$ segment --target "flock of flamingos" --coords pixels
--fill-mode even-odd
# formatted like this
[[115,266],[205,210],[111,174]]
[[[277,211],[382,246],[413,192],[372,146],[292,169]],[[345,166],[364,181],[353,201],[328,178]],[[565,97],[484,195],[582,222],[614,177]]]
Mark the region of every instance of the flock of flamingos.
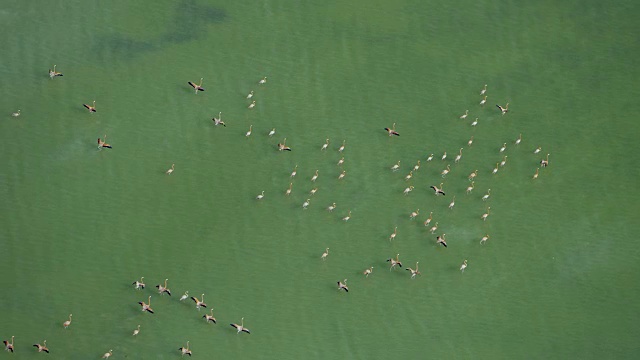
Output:
[[[192,300],[198,310],[208,307],[204,300],[204,293],[201,297],[189,296],[188,291],[180,297],[179,301]],[[390,270],[402,268],[402,263],[399,258],[399,254],[386,260],[390,265]],[[468,179],[470,183],[465,192],[470,195],[474,188],[475,179],[478,175],[478,169],[469,174]],[[143,312],[154,314],[151,304],[151,295],[145,301],[138,302]],[[164,284],[155,285],[159,294],[171,296],[171,292],[167,285],[168,279],[165,279]],[[250,334],[250,330],[244,326],[244,317],[239,324],[235,323],[230,324],[238,333],[242,332]],[[491,172],[494,176],[500,169],[506,165],[508,155],[504,155],[503,160],[497,163]],[[411,279],[415,279],[417,275],[421,275],[417,261],[414,268],[408,267],[404,268],[410,272]],[[445,195],[442,183],[430,186],[436,196]],[[143,290],[146,286],[144,277],[131,283],[136,290]],[[189,80],[188,84],[197,92],[205,90],[201,78],[198,84]],[[418,171],[421,165],[419,159],[404,179],[408,181],[413,177],[413,173]],[[446,234],[436,235],[436,244],[447,248]],[[41,343],[32,344],[38,351],[50,353],[45,340]],[[5,350],[14,353],[14,336],[9,340],[4,340]],[[97,140],[99,150],[113,147],[106,142],[106,136]],[[210,313],[202,316],[207,323],[218,323],[211,308]],[[192,355],[189,340],[186,345],[179,348],[181,355]],[[479,104],[483,108],[487,100],[487,84],[479,93],[483,97]],[[337,289],[348,292],[347,279],[337,281]],[[282,151],[293,151],[286,143],[286,137],[282,143],[277,143],[277,150]],[[251,91],[246,97],[250,102],[248,109],[256,108],[256,101],[252,99],[255,91]],[[212,119],[215,126],[221,125],[226,126],[220,113]],[[395,122],[391,128],[383,128],[391,136],[400,136],[395,127]],[[91,105],[87,104],[82,105],[91,113],[97,112],[96,103],[94,100]],[[505,106],[495,105],[503,116],[509,112],[509,102]],[[54,68],[49,70],[49,75],[51,79],[64,76]],[[545,158],[540,160],[539,164],[542,168],[549,166],[549,153]],[[442,179],[446,177],[452,169],[448,164],[441,172]],[[433,211],[424,222],[424,227],[430,227],[433,217]],[[67,320],[62,323],[63,328],[67,329],[72,323],[72,313]],[[485,213],[480,216],[481,220],[486,221],[491,212],[488,206]],[[467,267],[468,261],[464,259],[459,269],[463,274]],[[366,278],[373,272],[373,265],[362,272]],[[430,234],[435,234],[438,229],[438,222],[429,228]],[[400,160],[389,169],[394,172],[400,170]],[[320,258],[324,261],[330,255],[327,247]],[[462,159],[462,147],[454,160],[456,164]],[[328,150],[329,144],[328,138],[319,150],[324,151]],[[488,233],[480,239],[480,244],[485,244],[490,237]],[[397,226],[389,237],[389,241],[395,240],[397,233]],[[405,196],[413,190],[414,186],[409,186],[402,191]],[[346,139],[337,150],[342,155],[346,145]],[[506,151],[507,142],[498,149],[501,156]],[[111,357],[113,353],[112,348],[101,357],[105,359]],[[255,199],[259,201],[263,200],[266,192],[262,191]],[[290,195],[292,191],[293,181],[285,192],[286,197]],[[337,207],[335,202],[326,208],[330,213]],[[165,172],[170,175],[175,171],[175,163]],[[310,204],[310,198],[304,201],[302,208],[307,209]],[[419,209],[410,214],[411,219],[417,218],[419,214]],[[341,218],[345,222],[351,219],[351,209],[347,215]],[[297,174],[297,164],[289,177],[293,179]],[[259,86],[267,83],[267,76],[258,81]],[[342,180],[346,175],[346,171],[342,170],[337,179]],[[455,205],[455,195],[447,208],[453,209]],[[535,181],[538,177],[540,168],[537,168],[532,177]],[[484,202],[489,199],[491,188],[482,198]],[[517,146],[522,142],[522,134],[513,143]],[[318,169],[310,180],[315,183],[318,176]],[[434,158],[434,154],[430,154],[425,161],[430,163]],[[21,110],[12,113],[13,118],[21,116]],[[140,331],[140,324],[132,333],[136,337]],[[249,137],[252,133],[252,124],[244,136]],[[465,120],[469,114],[469,109],[459,118]],[[473,143],[473,135],[466,144],[471,147]],[[447,152],[440,157],[443,162],[447,159]],[[344,162],[344,156],[337,162],[340,167]],[[275,128],[268,133],[269,138],[275,134]],[[470,124],[477,127],[478,117]],[[542,150],[538,146],[533,153],[537,154]],[[314,195],[318,188],[310,190],[310,195]]]

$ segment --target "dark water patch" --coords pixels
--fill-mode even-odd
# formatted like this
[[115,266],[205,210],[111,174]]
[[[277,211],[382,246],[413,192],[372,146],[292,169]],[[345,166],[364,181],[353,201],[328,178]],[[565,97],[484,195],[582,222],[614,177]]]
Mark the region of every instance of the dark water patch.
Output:
[[173,19],[173,23],[169,28],[170,30],[161,37],[162,42],[179,43],[190,41],[199,37],[205,32],[207,24],[222,23],[226,18],[226,12],[222,9],[217,8],[205,5],[198,5],[195,0],[185,0],[177,4]]
[[102,36],[93,47],[93,53],[102,59],[109,59],[130,60],[135,56],[159,49],[158,45],[152,41],[136,40],[120,34]]

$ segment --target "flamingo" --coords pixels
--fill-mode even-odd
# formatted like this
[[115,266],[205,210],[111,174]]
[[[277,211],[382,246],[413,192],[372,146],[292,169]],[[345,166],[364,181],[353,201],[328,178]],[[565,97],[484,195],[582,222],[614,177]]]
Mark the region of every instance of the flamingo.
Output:
[[443,161],[447,158],[447,152],[445,151],[441,158],[442,162]]
[[406,177],[405,176],[405,181],[407,181],[412,178],[412,175],[413,171],[412,169]]
[[135,328],[132,334],[132,336],[137,336],[139,334],[141,325],[139,324],[138,323],[137,328],[136,330]]
[[149,296],[148,299],[148,304],[143,301],[137,303],[140,305],[141,305],[143,313],[145,311],[146,311],[153,314],[154,312],[152,308],[150,306],[150,300],[151,296]]
[[486,194],[482,197],[482,201],[486,201],[490,196],[491,189],[489,188]]
[[262,191],[261,194],[257,195],[256,198],[258,200],[260,200],[264,198],[264,191]]
[[453,209],[453,208],[455,205],[455,196],[454,196],[450,204],[449,205],[449,209]]
[[107,359],[112,356],[113,352],[113,351],[111,348],[107,353],[103,354],[102,358],[105,359]]
[[307,209],[307,207],[308,207],[310,203],[310,199],[306,199],[306,200],[303,204],[303,206],[302,204],[303,209]]
[[246,132],[245,136],[248,137],[251,135],[252,131],[252,125],[250,125],[250,127],[248,131]]
[[467,266],[467,262],[466,258],[463,262],[463,263],[460,268],[460,271],[463,273]]
[[297,173],[297,169],[298,165],[296,164],[293,171],[292,172],[290,176],[291,178],[295,177]]
[[426,161],[429,162],[433,160],[434,155],[433,153],[431,154],[427,157]]
[[343,165],[345,160],[344,161],[344,157],[343,157],[338,161],[337,166],[341,166]]
[[505,151],[506,149],[506,144],[505,142],[501,148],[500,148],[499,152],[501,153]]
[[346,175],[346,171],[344,169],[340,175],[339,174],[338,180],[339,180],[343,179]]
[[399,255],[398,253],[395,259],[391,258],[387,259],[388,260],[386,261],[391,263],[390,270],[395,268],[396,265],[400,267],[402,267],[402,263],[399,260]]
[[20,109],[16,111],[18,112],[16,112],[12,113],[12,117],[19,117],[21,114],[21,110]]
[[246,97],[246,99],[250,99],[254,96],[254,92],[252,89]]
[[342,282],[340,281],[337,282],[338,286],[338,290],[344,290],[346,292],[350,291],[349,290],[347,284],[346,285],[347,279],[344,279]]
[[5,346],[5,350],[13,353],[14,351],[14,336],[11,337],[11,342],[7,341],[8,340],[3,340],[3,342]]
[[292,149],[288,146],[286,146],[286,138],[284,138],[283,143],[278,143],[278,150],[281,151],[292,151]]
[[92,113],[97,112],[96,107],[96,101],[94,100],[92,105],[84,104],[82,105],[86,108]]
[[237,332],[237,333],[244,332],[249,333],[250,335],[250,330],[245,327],[244,328],[243,322],[244,316],[241,320],[241,324],[239,325],[234,323],[230,324],[232,327],[236,328]]
[[195,84],[194,82],[190,81],[188,81],[188,84],[194,88],[197,95],[198,91],[205,91],[205,90],[202,86],[203,78],[201,78],[199,84]]
[[204,294],[201,295],[201,300],[196,297],[193,297],[192,295],[191,299],[196,303],[196,307],[199,311],[201,307],[207,307],[206,303],[204,301]]
[[323,151],[327,149],[329,145],[329,140],[327,137],[326,142],[321,148],[321,151]]
[[499,168],[499,163],[496,163],[496,167],[492,170],[492,174],[494,175],[498,172]]
[[328,207],[327,208],[328,211],[331,212],[336,208],[336,203],[334,202],[333,204]]
[[481,216],[481,217],[483,221],[486,221],[486,219],[490,214],[490,207],[488,207],[487,210],[488,211]]
[[110,148],[111,150],[112,146],[104,141],[106,140],[106,135],[105,134],[103,139],[98,138],[97,142],[98,144],[98,149],[100,150],[103,148]]
[[136,281],[131,284],[134,285],[135,285],[135,289],[144,289],[145,287],[145,283],[143,282],[144,278],[145,277],[141,277],[140,281]]
[[501,111],[503,116],[505,114],[508,112],[508,108],[509,104],[508,102],[505,107],[499,106],[501,105],[496,105]]
[[410,219],[415,219],[419,214],[419,209],[417,209],[417,210],[411,213],[410,215]]
[[181,297],[179,300],[179,301],[183,301],[189,298],[188,291],[185,291],[185,292]]
[[541,147],[538,147],[534,150],[534,154],[538,154],[541,150],[542,149]]
[[288,189],[286,190],[285,195],[288,196],[290,195],[292,190],[292,185],[294,184],[290,183],[290,185]]
[[415,188],[412,186],[410,186],[406,188],[405,189],[403,192],[403,193],[405,196],[409,194],[409,192],[410,192]]
[[259,84],[265,84],[267,82],[267,78],[266,76],[262,78],[258,83]]
[[429,187],[434,190],[435,194],[436,195],[445,195],[444,191],[443,190],[443,183],[441,183],[439,187],[433,185]]
[[481,90],[480,95],[481,96],[485,94],[487,90],[487,84],[485,84],[483,89]]
[[537,168],[535,173],[532,178],[535,179],[537,179],[539,174],[539,168]]
[[311,181],[314,182],[315,182],[318,177],[318,174],[319,170],[316,170],[314,176],[312,176]]
[[503,159],[500,163],[500,166],[503,167],[506,165],[507,158],[506,154]]
[[384,129],[388,132],[389,136],[395,135],[397,136],[401,135],[395,130],[395,124],[394,122],[392,128],[385,127]]
[[471,181],[477,176],[478,172],[477,168],[474,172],[470,173],[469,178],[468,176],[469,181]]
[[468,115],[469,110],[467,110],[464,112],[466,113],[461,116],[460,115],[460,119],[464,119],[462,120],[466,119],[466,118]]
[[63,323],[63,327],[66,329],[70,326],[72,319],[72,314],[70,314],[69,317],[69,319]]
[[363,273],[367,279],[370,274],[371,274],[373,270],[373,266],[369,268],[364,270]]
[[222,121],[221,116],[221,112],[219,112],[219,114],[217,118],[215,116],[212,118],[212,122],[213,120],[215,126],[222,125],[225,127],[226,127],[226,125],[224,121]]
[[253,101],[248,105],[248,109],[252,109],[256,106],[256,102],[255,100]]
[[397,226],[396,226],[393,233],[390,235],[389,240],[390,241],[392,241],[397,235]]
[[326,248],[322,255],[321,256],[321,260],[326,260],[326,259],[329,254],[329,248]]
[[468,146],[471,147],[473,143],[474,136],[470,136],[472,137],[468,140]]
[[418,269],[418,262],[416,262],[416,268],[415,270],[409,267],[410,268],[406,268],[406,270],[411,272],[411,279],[415,279],[416,275],[421,275],[421,274]]
[[484,244],[489,238],[490,237],[487,233],[487,235],[483,236],[481,240],[480,239],[480,244]]
[[460,161],[462,154],[462,152],[463,148],[460,148],[459,153],[454,160],[454,163],[458,163]]
[[351,216],[351,210],[349,210],[348,215],[342,218],[343,222],[344,220],[345,222],[350,220]]
[[435,231],[437,231],[438,227],[438,223],[437,221],[433,227],[431,227],[430,231],[432,235],[433,233],[434,235]]
[[551,154],[547,154],[546,159],[544,159],[540,161],[540,165],[543,167],[547,167],[549,163],[549,155]]
[[471,185],[468,188],[467,186],[466,193],[469,194],[470,194],[474,188],[474,185],[475,181],[472,181]]
[[483,108],[484,104],[485,106],[486,100],[488,96],[484,96],[484,99],[480,101],[480,104]]
[[415,165],[414,166],[413,171],[418,171],[420,167],[420,160],[417,160],[417,164]]
[[33,346],[38,348],[38,352],[44,352],[49,353],[49,350],[46,345],[46,340],[44,340],[42,345],[38,343],[33,345]]
[[49,75],[51,79],[58,76],[63,76],[63,74],[61,73],[56,71],[56,65],[54,65],[53,69],[49,69]]
[[477,127],[478,122],[478,118],[474,118],[476,119],[471,123],[471,126],[475,127],[476,125]]
[[310,190],[309,194],[312,195],[313,195],[317,192],[318,188],[318,187],[315,188]]
[[447,165],[447,168],[445,169],[441,172],[442,178],[446,178],[445,177],[450,171],[450,165]]
[[181,356],[187,355],[192,356],[192,352],[189,348],[190,341],[187,341],[187,345],[186,347],[182,347],[177,350],[180,350],[181,352]]
[[170,296],[171,296],[171,292],[170,291],[167,287],[167,283],[168,279],[165,279],[164,286],[161,284],[156,285],[156,288],[158,288],[158,292],[162,295],[162,294],[166,293]]
[[424,226],[428,226],[431,222],[432,220],[432,216],[433,212],[430,212],[430,214],[428,218],[424,221]]
[[213,309],[210,309],[210,315],[208,314],[203,315],[203,318],[205,318],[205,321],[208,322],[213,322],[214,324],[217,323],[216,319],[213,315]]
[[520,133],[519,137],[515,140],[514,144],[517,145],[519,145],[521,142],[522,138],[522,134]]
[[168,175],[171,175],[173,172],[175,168],[175,164],[172,164],[171,168],[166,171],[167,176]]
[[346,144],[346,140],[343,140],[343,144],[340,146],[338,150],[339,152],[343,152],[345,148]]
[[439,244],[445,247],[447,247],[446,239],[445,238],[446,234],[442,234],[441,236],[437,236],[436,240],[437,240],[436,244]]

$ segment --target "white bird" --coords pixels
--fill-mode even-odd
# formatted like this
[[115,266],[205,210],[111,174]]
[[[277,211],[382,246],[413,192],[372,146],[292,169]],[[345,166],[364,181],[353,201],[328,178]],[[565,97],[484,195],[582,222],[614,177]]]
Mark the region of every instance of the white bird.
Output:
[[434,156],[433,152],[432,154],[430,154],[426,160],[428,162],[432,161]]
[[349,221],[351,216],[351,210],[349,210],[348,215],[342,218],[343,221]]
[[549,163],[549,155],[551,154],[547,154],[546,159],[542,159],[540,162],[540,165],[543,167],[547,167]]
[[268,134],[269,137],[271,137],[276,133],[276,129],[274,127]]
[[110,348],[109,352],[105,353],[102,357],[104,359],[106,359],[112,356],[113,350],[111,349]]
[[297,173],[297,169],[298,165],[296,164],[293,171],[292,172],[290,176],[291,178],[295,177]]
[[483,106],[485,105],[486,101],[486,100],[488,96],[484,96],[484,99],[480,101],[480,105]]
[[400,166],[400,159],[396,164],[391,167],[391,170],[395,172],[395,171],[399,170]]
[[188,291],[184,291],[186,292],[181,296],[182,297],[178,300],[183,301],[189,298],[188,293]]
[[333,204],[328,207],[327,208],[328,211],[331,212],[336,208],[336,203],[334,202]]
[[321,151],[326,150],[328,147],[329,143],[329,139],[327,137],[326,142],[321,148]]
[[455,205],[455,195],[449,205],[449,209],[453,209],[453,208]]
[[538,154],[541,150],[542,149],[541,147],[538,147],[534,150],[534,154]]
[[499,168],[499,163],[496,163],[496,167],[492,170],[492,174],[494,174],[494,175],[498,172]]
[[253,109],[256,105],[256,101],[255,100],[251,102],[248,106],[249,109]]
[[409,194],[408,193],[412,191],[415,188],[412,186],[410,186],[406,188],[403,192],[403,193],[405,196]]
[[503,159],[500,163],[500,166],[503,167],[506,165],[507,158],[506,154]]
[[521,142],[522,138],[522,134],[520,134],[518,138],[518,139],[515,140],[515,145],[519,145]]
[[532,178],[535,179],[537,179],[539,175],[539,168],[537,168],[535,173]]
[[490,214],[490,207],[488,207],[487,210],[488,211],[481,216],[481,217],[483,221],[486,221],[486,219]]
[[315,189],[314,187],[311,191],[310,189],[310,195],[313,195],[317,192],[318,188],[317,186]]
[[138,328],[134,330],[132,336],[135,336],[139,334],[141,325],[140,324],[136,327]]
[[326,260],[326,259],[329,254],[329,248],[326,248],[325,252],[322,254],[321,258],[323,261]]
[[499,106],[501,105],[496,105],[501,111],[503,116],[505,114],[508,112],[508,108],[509,104],[508,102],[505,107]]
[[411,170],[409,174],[405,177],[405,181],[407,181],[412,178],[412,175],[413,171]]
[[320,170],[316,170],[315,174],[312,176],[311,181],[314,182],[317,180],[318,176],[318,171]]
[[247,99],[251,99],[253,97],[254,93],[254,92],[252,89],[246,97]]
[[500,148],[499,152],[501,153],[505,151],[506,149],[506,144],[505,142],[501,148]]
[[258,83],[259,84],[265,84],[267,82],[267,78],[266,76],[262,78]]
[[236,328],[237,332],[238,333],[242,332],[246,332],[246,333],[250,334],[250,330],[247,328],[243,326],[243,322],[244,316],[241,320],[241,324],[239,325],[234,323],[230,324],[232,327]]
[[307,199],[303,204],[303,206],[302,204],[303,209],[307,209],[307,207],[308,207],[310,203],[310,199]]
[[285,195],[288,196],[290,195],[292,190],[292,185],[294,184],[290,183],[290,185],[288,189],[286,190]]
[[460,271],[463,273],[467,266],[467,262],[466,258],[463,262],[463,263],[460,268]]
[[487,235],[483,236],[481,240],[480,239],[480,244],[484,244],[489,238],[490,237],[487,233]]
[[367,277],[372,273],[373,269],[373,266],[369,268],[364,270],[363,273],[365,276],[365,277],[369,278]]
[[482,200],[485,201],[490,197],[491,188],[490,190],[489,188],[487,192],[482,198]]
[[450,171],[450,165],[447,165],[447,167],[448,168],[444,169],[441,173],[443,179]]
[[477,175],[478,174],[478,170],[473,171],[475,172],[470,173],[469,178],[468,176],[469,181],[473,180]]
[[447,155],[446,151],[445,151],[441,158],[442,162],[443,161],[446,159]]
[[466,192],[468,194],[470,194],[474,188],[474,185],[475,181],[472,181],[471,185],[467,187]]
[[69,319],[63,323],[63,326],[65,329],[69,327],[67,326],[70,326],[72,319],[72,314],[70,314],[69,317]]
[[397,235],[397,226],[396,226],[393,233],[390,235],[389,240],[390,241],[392,241]]
[[417,210],[411,213],[410,215],[410,219],[415,219],[419,214],[419,209],[417,209]]
[[186,347],[182,347],[177,350],[180,350],[181,352],[181,356],[187,355],[192,356],[192,352],[189,348],[189,340]]
[[435,233],[436,230],[437,232],[438,226],[438,222],[436,222],[434,226],[430,228],[432,229],[428,230],[433,234]]
[[466,113],[461,116],[460,115],[460,119],[465,119],[468,115],[468,111],[470,110],[466,110],[465,112]]
[[486,93],[487,89],[487,84],[485,84],[484,87],[480,93],[480,96],[484,95]]
[[344,161],[344,157],[343,157],[338,161],[337,165],[339,166],[343,165],[345,160]]
[[171,168],[166,171],[167,176],[168,175],[172,174],[175,168],[175,164],[172,164]]
[[416,165],[414,165],[413,171],[418,171],[420,167],[420,160],[418,160]]
[[338,286],[338,290],[344,290],[346,292],[350,291],[349,290],[346,283],[347,281],[347,279],[344,279],[342,282],[340,281],[337,282]]
[[248,137],[251,135],[252,131],[252,125],[250,125],[250,127],[248,131],[246,132],[245,136]]
[[432,220],[432,216],[433,212],[430,212],[430,214],[429,218],[427,218],[424,222],[424,226],[428,226]]
[[343,179],[346,175],[346,171],[343,170],[341,174],[339,175],[338,180],[339,180]]
[[19,117],[21,114],[21,110],[17,110],[19,111],[12,113],[12,116],[15,117]]
[[345,148],[346,144],[346,140],[343,140],[343,144],[340,146],[338,150],[339,152],[343,152]]
[[475,136],[471,136],[471,137],[468,142],[468,146],[471,147],[473,143],[474,137]]
[[411,279],[415,279],[416,275],[420,275],[421,274],[418,269],[418,262],[416,262],[416,269],[408,268],[406,270],[411,272]]
[[261,194],[257,195],[256,198],[258,200],[260,200],[264,198],[264,191],[262,191]]
[[475,126],[473,127],[477,126],[478,122],[478,118],[476,118],[471,124],[471,126]]
[[460,148],[459,154],[455,156],[457,157],[454,159],[454,163],[458,163],[460,161],[462,154],[462,152],[463,148]]

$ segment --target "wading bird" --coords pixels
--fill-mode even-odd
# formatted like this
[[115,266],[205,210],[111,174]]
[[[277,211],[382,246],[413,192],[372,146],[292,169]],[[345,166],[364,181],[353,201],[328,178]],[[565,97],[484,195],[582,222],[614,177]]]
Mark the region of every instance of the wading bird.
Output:
[[171,168],[166,171],[167,176],[168,175],[171,175],[175,169],[175,164],[172,164]]
[[445,151],[441,158],[442,162],[443,161],[447,158],[447,152]]
[[206,322],[210,322],[217,323],[216,319],[213,315],[213,309],[210,309],[210,315],[208,314],[203,315],[203,319],[204,317]]
[[443,183],[442,183],[438,186],[440,187],[433,185],[429,187],[434,190],[435,194],[436,195],[445,195],[444,191],[443,190]]
[[467,110],[466,109],[465,114],[462,115],[458,118],[465,120],[468,115],[469,110]]
[[486,219],[490,214],[490,207],[488,207],[487,210],[488,211],[481,216],[481,217],[483,221],[486,221]]
[[156,288],[158,288],[158,292],[162,295],[162,294],[166,293],[170,296],[171,296],[171,292],[170,291],[167,287],[167,283],[168,279],[165,279],[164,286],[161,284],[156,285]]
[[254,93],[254,92],[252,89],[246,97],[246,99],[251,99],[253,97]]
[[396,267],[397,266],[402,267],[402,263],[399,260],[399,254],[397,254],[396,258],[391,258],[387,259],[387,262],[390,262],[391,266],[390,267],[390,271]]
[[539,168],[537,168],[535,173],[532,178],[535,179],[537,179],[539,175]]
[[419,214],[419,209],[415,210],[417,211],[411,212],[410,217],[410,219],[415,219]]
[[326,142],[321,148],[321,151],[323,151],[327,149],[329,145],[329,140],[327,137]]
[[179,301],[183,301],[189,298],[188,291],[184,291],[186,292],[180,297]]
[[150,300],[151,296],[149,296],[148,299],[148,304],[143,301],[137,303],[140,305],[141,305],[141,311],[146,311],[153,314],[154,312],[153,310],[150,306]]
[[286,190],[285,195],[288,196],[290,195],[292,190],[292,185],[294,184],[290,183],[290,185],[288,189]]
[[427,157],[426,161],[429,162],[433,160],[434,155],[433,153],[431,154]]
[[385,127],[384,129],[388,132],[389,136],[395,135],[397,136],[401,135],[395,130],[395,123],[393,123],[392,128]]
[[457,154],[454,160],[454,163],[458,163],[461,159],[462,155],[462,152],[463,148],[460,148],[458,156]]
[[412,191],[415,188],[412,186],[410,186],[406,188],[405,189],[403,192],[403,193],[405,196],[409,194],[408,193]]
[[145,284],[143,281],[144,279],[144,277],[141,277],[140,281],[136,281],[131,284],[134,285],[135,285],[135,289],[144,289],[146,285]]
[[292,151],[290,147],[288,146],[286,146],[286,138],[284,138],[283,143],[278,143],[277,146],[279,151]]
[[343,157],[338,161],[337,166],[341,166],[343,165],[345,160],[344,161],[344,157]]
[[262,191],[261,194],[257,195],[256,198],[258,200],[260,200],[264,198],[264,191]]
[[470,173],[469,178],[468,176],[469,181],[471,181],[477,176],[478,172],[477,168],[474,172]]
[[517,145],[519,145],[521,142],[522,138],[522,134],[519,134],[519,137],[515,140],[514,144]]
[[487,90],[487,84],[485,84],[483,89],[481,90],[480,95],[481,96],[485,94]]
[[18,112],[16,112],[12,113],[12,117],[19,117],[21,114],[21,110],[20,109],[16,111]]
[[340,146],[338,150],[339,152],[343,152],[345,148],[346,144],[346,140],[343,140],[343,144]]
[[5,346],[5,350],[13,353],[14,351],[14,336],[12,336],[10,342],[6,340],[3,340],[3,342]]
[[441,245],[445,247],[447,247],[446,239],[445,238],[446,234],[442,234],[441,236],[437,236],[437,239],[436,237],[437,242],[436,243]]
[[413,171],[418,171],[420,167],[420,160],[417,160],[417,164],[415,166],[414,164]]
[[276,130],[274,127],[268,134],[269,137],[272,137],[274,134],[275,136]]
[[547,167],[549,163],[549,155],[551,154],[547,154],[546,159],[542,159],[540,162],[540,165],[543,167]]
[[506,149],[506,143],[503,144],[503,145],[499,150],[500,153],[504,152]]
[[367,279],[370,274],[371,274],[373,270],[373,266],[369,268],[364,270],[363,273]]
[[390,241],[392,241],[397,235],[397,226],[396,226],[393,233],[390,235],[389,240]]
[[98,144],[98,148],[99,150],[103,148],[110,148],[111,150],[112,146],[111,145],[105,142],[106,138],[106,134],[103,139],[99,138],[98,138],[97,142]]
[[51,79],[58,76],[63,76],[63,74],[61,73],[56,71],[56,65],[54,65],[53,69],[49,69],[49,75]]
[[342,282],[340,281],[337,282],[338,288],[338,290],[344,290],[346,292],[350,291],[349,290],[347,284],[346,285],[347,279],[344,279]]
[[313,195],[317,192],[318,188],[318,187],[311,189],[309,193],[311,195]]
[[137,336],[139,334],[141,325],[139,324],[138,323],[137,328],[136,330],[135,328],[132,334],[132,336]]
[[463,263],[460,268],[460,271],[463,273],[467,266],[467,262],[466,258],[463,262]]
[[194,82],[190,81],[188,81],[188,84],[194,88],[197,95],[198,91],[205,91],[205,90],[202,86],[203,78],[201,78],[199,84],[195,84]]
[[474,136],[470,136],[472,137],[468,140],[468,146],[471,147],[473,143]]
[[478,122],[478,118],[474,118],[476,119],[471,123],[471,126],[475,127],[476,125],[477,127]]
[[243,326],[243,321],[244,317],[242,318],[241,319],[241,323],[240,325],[233,323],[229,324],[237,330],[237,333],[244,332],[249,333],[250,335],[250,330],[247,328]]
[[92,105],[84,104],[82,105],[86,108],[92,113],[97,112],[96,107],[96,101],[94,100]]
[[267,78],[266,76],[262,78],[258,83],[259,84],[265,84],[267,82]]
[[455,195],[449,205],[449,209],[453,209],[453,208],[455,205]]
[[486,194],[482,197],[482,201],[486,201],[490,196],[491,189],[489,188]]
[[306,200],[302,205],[303,209],[307,209],[307,208],[310,204],[310,199],[306,199]]
[[44,340],[42,345],[38,343],[33,345],[35,347],[37,347],[39,353],[40,352],[44,352],[49,353],[49,350],[46,345],[46,340]]
[[445,169],[441,172],[442,178],[445,178],[446,176],[450,171],[450,165],[447,165],[447,168]]
[[196,307],[199,311],[201,307],[207,307],[207,305],[204,301],[204,294],[201,295],[201,300],[197,298],[192,296],[191,299],[195,302],[196,306]]
[[252,131],[252,125],[250,125],[250,127],[248,131],[246,132],[245,136],[248,137],[251,135]]
[[186,347],[182,347],[177,350],[180,350],[181,352],[181,356],[187,355],[192,356],[192,352],[189,348],[189,346],[190,342],[188,340],[187,343]]
[[297,169],[298,165],[296,164],[293,171],[292,172],[290,176],[291,178],[295,177],[297,173]]
[[416,262],[416,267],[415,269],[409,268],[411,267],[406,268],[406,270],[411,272],[411,279],[415,279],[416,275],[421,275],[421,274],[418,269],[418,262]]
[[256,106],[256,102],[255,100],[253,101],[248,105],[248,109],[252,109]]
[[319,170],[316,170],[314,175],[312,176],[311,181],[314,182],[317,180],[318,176],[318,174]]
[[327,208],[328,211],[331,212],[336,208],[336,203],[334,202],[333,204],[328,207]]
[[494,175],[498,172],[499,168],[499,163],[496,163],[496,167],[492,170],[492,174]]
[[506,165],[507,160],[507,156],[505,155],[503,159],[500,163],[500,166],[503,167]]
[[487,233],[487,235],[483,236],[480,241],[480,244],[484,244],[489,238],[490,237]]
[[483,108],[484,104],[485,106],[486,100],[488,96],[484,96],[484,99],[480,101],[480,104]]
[[434,232],[437,231],[438,227],[438,222],[436,222],[434,226],[430,228],[430,233],[432,234],[436,233]]
[[541,147],[538,147],[534,150],[534,154],[538,154],[541,150],[542,149]]
[[407,181],[412,178],[412,173],[413,173],[412,169],[406,177],[405,176],[405,181]]
[[226,127],[226,125],[224,121],[222,121],[221,116],[221,112],[219,112],[219,114],[217,118],[215,116],[212,118],[212,122],[213,120],[215,126],[221,125],[225,127]]
[[326,248],[322,255],[321,256],[321,260],[326,260],[326,259],[329,254],[329,248]]
[[111,348],[107,353],[103,354],[102,358],[105,359],[107,359],[112,356],[113,352],[113,351]]
[[63,323],[63,326],[65,329],[69,327],[71,323],[72,319],[72,314],[70,314],[69,317],[69,319]]
[[433,212],[430,212],[430,214],[428,218],[424,221],[424,226],[428,226],[431,222],[432,220],[432,216]]
[[508,108],[509,104],[508,102],[505,107],[499,106],[501,105],[496,105],[496,107],[497,107],[501,110],[502,114],[503,115],[507,113],[508,112]]
[[338,176],[338,180],[342,180],[346,175],[346,171],[344,169],[341,174]]
[[470,194],[474,188],[474,185],[475,181],[472,181],[471,185],[467,187],[466,192],[468,194]]
[[348,215],[342,218],[343,222],[344,220],[345,222],[350,220],[351,216],[351,210],[349,210]]

